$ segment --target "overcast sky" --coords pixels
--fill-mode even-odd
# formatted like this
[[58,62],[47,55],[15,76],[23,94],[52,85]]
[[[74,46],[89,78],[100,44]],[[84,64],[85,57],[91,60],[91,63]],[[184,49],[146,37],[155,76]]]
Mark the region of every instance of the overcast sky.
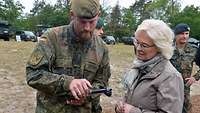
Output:
[[[101,4],[105,6],[109,5],[111,6],[115,6],[117,2],[118,1],[119,1],[119,5],[122,7],[126,7],[126,8],[128,7],[135,2],[135,0],[100,0]],[[32,9],[33,5],[33,1],[35,0],[13,0],[16,1],[21,1],[19,2],[23,4],[23,6],[25,6],[24,12],[29,13],[29,11]],[[200,6],[200,0],[181,0],[182,4],[181,2],[182,7],[185,7],[186,5],[190,5],[194,4],[196,6]],[[54,3],[58,0],[45,0],[49,3]],[[104,1],[104,3],[102,2]]]

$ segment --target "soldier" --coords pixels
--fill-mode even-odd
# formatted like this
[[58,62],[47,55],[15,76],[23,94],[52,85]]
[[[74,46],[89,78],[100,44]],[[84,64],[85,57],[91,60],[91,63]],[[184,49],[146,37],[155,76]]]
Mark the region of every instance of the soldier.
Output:
[[175,36],[175,48],[173,56],[170,61],[177,70],[181,73],[184,80],[184,102],[183,109],[182,113],[189,113],[190,110],[191,112],[190,94],[190,86],[197,80],[199,80],[200,72],[199,70],[194,76],[190,75],[192,74],[193,63],[195,59],[196,51],[197,53],[197,48],[192,47],[188,42],[190,30],[190,28],[187,24],[183,23],[179,23],[181,24],[176,25],[174,30]]
[[90,95],[91,88],[98,88],[107,87],[109,78],[111,74],[109,60],[108,49],[102,39],[93,33],[99,16],[99,9],[100,7],[99,0],[71,0],[71,10],[70,14],[72,18],[72,22],[68,25],[52,28],[42,35],[39,42],[31,55],[26,67],[26,74],[27,84],[33,88],[37,90],[37,100],[36,113],[92,113],[92,108],[91,101],[100,96],[99,94],[94,95]]
[[104,32],[103,30],[104,22],[102,18],[99,18],[95,29],[94,31],[98,36],[102,36]]
[[195,57],[195,61],[196,65],[200,66],[200,45],[198,45],[198,48],[197,53]]
[[[104,22],[102,18],[99,18],[98,20],[95,28],[94,33],[100,37],[102,36],[104,32],[103,29]],[[92,101],[92,113],[101,113],[102,112],[102,108],[100,104],[100,97],[97,98]]]

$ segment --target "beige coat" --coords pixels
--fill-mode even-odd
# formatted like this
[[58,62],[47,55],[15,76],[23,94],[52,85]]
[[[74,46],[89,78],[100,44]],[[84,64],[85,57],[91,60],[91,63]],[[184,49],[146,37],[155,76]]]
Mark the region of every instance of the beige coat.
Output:
[[[133,83],[130,88],[129,86],[125,99],[126,103],[130,104],[134,106],[130,113],[182,113],[182,109],[184,97],[184,89],[183,80],[180,73],[176,70],[168,60],[165,59],[153,66],[149,72],[141,77],[139,81],[137,76]],[[141,74],[138,75],[141,76]]]

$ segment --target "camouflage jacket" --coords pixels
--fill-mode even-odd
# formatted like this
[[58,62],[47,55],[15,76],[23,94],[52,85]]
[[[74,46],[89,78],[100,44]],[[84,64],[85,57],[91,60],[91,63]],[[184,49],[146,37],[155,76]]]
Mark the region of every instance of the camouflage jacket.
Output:
[[66,99],[70,96],[69,86],[70,82],[74,79],[84,78],[90,81],[90,82],[94,88],[105,87],[108,85],[108,80],[111,74],[110,71],[109,57],[108,53],[108,49],[102,39],[94,35],[92,39],[89,41],[82,43],[76,40],[77,39],[74,33],[72,28],[72,24],[69,25],[53,28],[49,30],[44,34],[31,55],[30,59],[28,61],[26,68],[26,76],[28,85],[32,87],[37,90],[37,102],[36,113],[91,113],[91,100],[97,97],[96,95],[89,96],[86,100],[85,103],[79,106],[69,105],[65,103]]
[[[190,77],[191,77],[193,65],[195,58],[195,54],[196,56],[197,49],[193,47],[188,43],[182,52],[179,51],[177,47],[174,51],[174,53],[171,59],[170,60],[174,67],[181,73],[184,80],[185,88],[185,92],[189,93],[190,89],[190,86],[186,86],[186,82],[188,82],[184,79]],[[200,71],[198,71],[194,76],[196,80],[199,80],[200,75]]]
[[196,57],[195,55],[195,60],[196,64],[200,67],[200,47],[199,45],[197,52]]

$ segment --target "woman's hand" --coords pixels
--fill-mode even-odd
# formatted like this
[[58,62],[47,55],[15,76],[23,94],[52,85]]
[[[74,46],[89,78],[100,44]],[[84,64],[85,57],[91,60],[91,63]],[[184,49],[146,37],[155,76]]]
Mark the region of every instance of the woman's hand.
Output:
[[115,112],[118,113],[124,113],[124,108],[125,106],[124,105],[125,103],[121,101],[119,103],[118,101],[116,105],[115,106]]
[[134,111],[134,109],[135,107],[129,104],[126,104],[125,102],[124,107],[124,111],[123,109],[124,112],[122,113],[134,113],[130,111]]
[[[115,107],[115,112],[118,113],[130,113],[131,110],[134,110],[135,107],[129,104],[125,103],[121,101],[117,103]],[[131,113],[132,113],[132,112],[131,111]]]

